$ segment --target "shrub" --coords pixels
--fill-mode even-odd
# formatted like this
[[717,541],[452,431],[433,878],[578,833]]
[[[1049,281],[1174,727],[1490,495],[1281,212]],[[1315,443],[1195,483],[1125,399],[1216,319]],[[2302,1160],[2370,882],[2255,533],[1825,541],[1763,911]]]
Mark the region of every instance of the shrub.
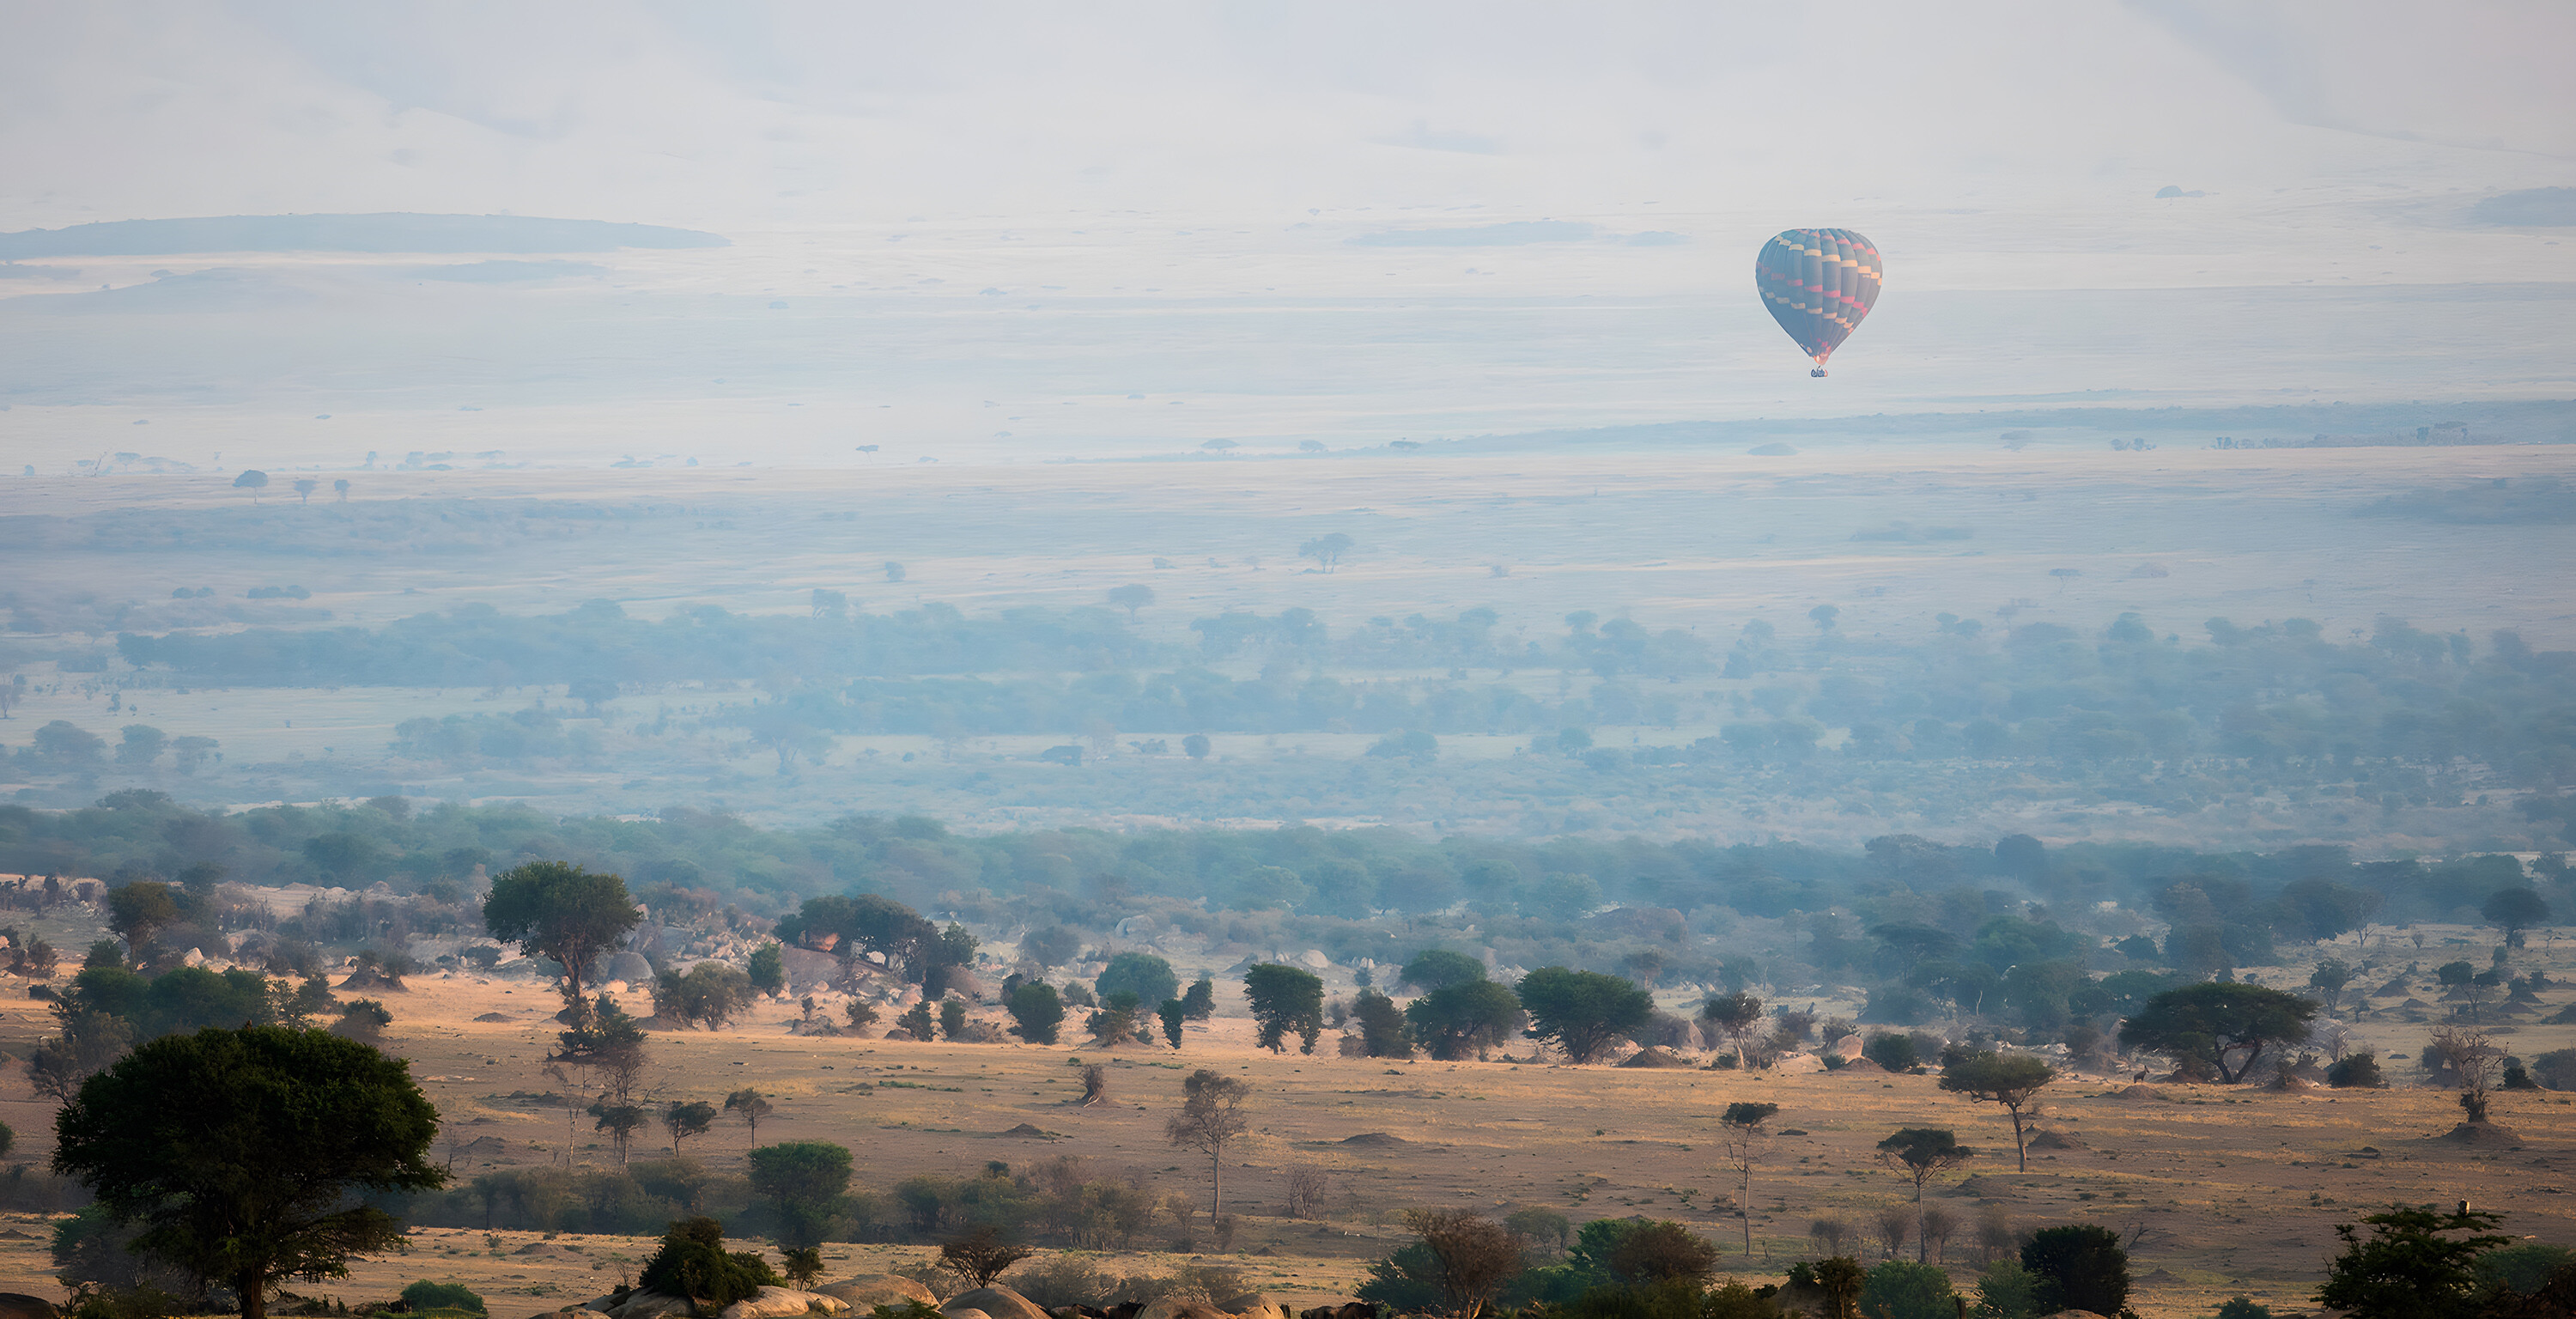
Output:
[[480,1296],[461,1283],[439,1283],[421,1280],[406,1286],[399,1295],[415,1314],[435,1310],[448,1310],[484,1314],[488,1310]]
[[2221,1304],[2217,1312],[2216,1319],[2272,1319],[2269,1308],[2244,1296],[2239,1295]]
[[2336,1088],[2379,1088],[2385,1084],[2376,1055],[2368,1051],[2348,1055],[2329,1066],[2325,1074],[2329,1085]]
[[2032,1319],[2040,1313],[2037,1276],[2012,1259],[1997,1259],[1987,1267],[1977,1282],[1978,1303],[1974,1310],[1983,1319]]
[[696,1217],[672,1224],[657,1252],[638,1275],[642,1289],[690,1299],[702,1306],[720,1308],[754,1295],[760,1287],[780,1285],[781,1279],[758,1253],[723,1251],[723,1225],[712,1218]]
[[2480,1255],[2474,1266],[2474,1276],[2480,1285],[2498,1287],[2525,1295],[2537,1293],[2556,1270],[2576,1261],[2576,1252],[2566,1247],[2533,1242],[2502,1247]]
[[2115,1232],[2092,1224],[2042,1228],[2021,1251],[2021,1265],[2040,1277],[2039,1298],[2045,1313],[2079,1308],[2103,1315],[2118,1315],[2125,1306],[2130,1286],[2126,1255]]
[[1921,1062],[1914,1039],[1908,1035],[1890,1033],[1876,1036],[1868,1040],[1863,1051],[1868,1059],[1890,1073],[1909,1073]]
[[1956,1310],[1947,1273],[1938,1266],[1892,1259],[1870,1270],[1861,1292],[1859,1308],[1865,1319],[1951,1319]]

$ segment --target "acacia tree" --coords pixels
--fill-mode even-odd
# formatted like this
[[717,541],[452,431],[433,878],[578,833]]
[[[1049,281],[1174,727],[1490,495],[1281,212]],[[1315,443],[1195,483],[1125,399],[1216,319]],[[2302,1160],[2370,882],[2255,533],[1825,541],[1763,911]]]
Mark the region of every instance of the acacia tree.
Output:
[[2552,914],[2549,905],[2537,892],[2525,887],[2507,887],[2496,891],[2482,904],[2481,913],[2486,920],[2502,929],[2508,947],[2523,947],[2524,930],[2547,922]]
[[1167,1121],[1166,1136],[1171,1145],[1205,1154],[1211,1159],[1211,1214],[1221,1213],[1221,1174],[1225,1148],[1247,1134],[1251,1124],[1246,1108],[1251,1092],[1247,1083],[1202,1067],[1185,1080],[1185,1096],[1182,1108]]
[[1531,1036],[1555,1041],[1573,1064],[1594,1062],[1620,1038],[1644,1025],[1653,1016],[1652,996],[1623,977],[1548,966],[1528,973],[1515,989],[1531,1020]]
[[1939,1088],[1977,1101],[1998,1103],[2008,1110],[2014,1130],[2019,1170],[2027,1172],[2027,1125],[2039,1113],[2034,1102],[2037,1092],[2057,1079],[2057,1073],[2038,1057],[2023,1054],[2007,1055],[1985,1050],[1945,1066]]
[[672,1138],[674,1156],[679,1154],[682,1141],[686,1138],[705,1134],[711,1127],[719,1111],[715,1107],[702,1101],[674,1102],[668,1105],[662,1116],[662,1123]]
[[1877,1157],[1882,1164],[1911,1180],[1917,1216],[1918,1263],[1929,1258],[1923,1248],[1920,1219],[1923,1189],[1928,1179],[1937,1173],[1959,1166],[1974,1156],[1974,1150],[1957,1144],[1954,1133],[1946,1129],[1908,1128],[1898,1130],[1877,1144]]
[[2456,1212],[2443,1214],[2426,1207],[2395,1206],[2361,1221],[2374,1230],[2365,1240],[2351,1223],[2334,1228],[2346,1249],[2331,1264],[2328,1279],[2314,1296],[2320,1303],[2361,1319],[2447,1319],[2479,1312],[2472,1303],[2479,1256],[2513,1242],[2513,1238],[2491,1233],[2503,1220],[2497,1214],[2471,1211],[2463,1201]]
[[238,1030],[211,1029],[154,1040],[87,1082],[56,1117],[55,1170],[84,1182],[117,1222],[144,1226],[132,1247],[200,1277],[220,1279],[236,1290],[243,1319],[262,1319],[269,1290],[284,1280],[343,1277],[349,1257],[387,1249],[401,1242],[400,1222],[352,1193],[395,1194],[435,1189],[448,1177],[425,1158],[439,1126],[437,1112],[409,1076],[408,1065],[361,1044],[316,1031],[254,1026]]
[[1735,1049],[1739,1065],[1747,1064],[1747,1043],[1760,1028],[1764,1006],[1762,1000],[1746,991],[1729,995],[1710,997],[1700,1011],[1701,1021],[1708,1032],[1729,1042]]
[[757,1088],[744,1088],[728,1094],[723,1105],[724,1111],[741,1113],[747,1125],[751,1145],[757,1146],[757,1123],[775,1111],[774,1105]]
[[569,862],[541,861],[522,865],[497,876],[482,908],[487,929],[497,939],[518,944],[527,955],[549,957],[565,967],[564,995],[577,1014],[583,1013],[581,988],[594,959],[611,948],[640,922],[642,917],[619,875],[593,873]]
[[[2234,1084],[2244,1078],[2269,1045],[2302,1039],[2320,1004],[2287,992],[2243,983],[2200,983],[2159,993],[2120,1026],[2119,1037],[2122,1047],[2147,1050],[2202,1062],[2217,1071],[2223,1083]],[[2230,1054],[2243,1053],[2231,1066]]]
[[1762,1124],[1778,1113],[1776,1104],[1739,1101],[1730,1104],[1721,1117],[1721,1146],[1739,1174],[1738,1214],[1742,1222],[1743,1243],[1746,1254],[1750,1255],[1750,1177],[1767,1135]]

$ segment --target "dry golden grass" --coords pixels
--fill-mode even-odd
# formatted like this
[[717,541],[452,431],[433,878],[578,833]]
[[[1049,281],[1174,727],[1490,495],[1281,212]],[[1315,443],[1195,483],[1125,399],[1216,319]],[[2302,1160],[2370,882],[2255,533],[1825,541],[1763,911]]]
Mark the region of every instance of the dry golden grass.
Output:
[[[2239,1291],[2278,1306],[2303,1307],[2334,1245],[2332,1227],[2384,1203],[2467,1200],[2506,1212],[2509,1232],[2576,1241],[2569,1101],[2553,1095],[2500,1095],[2496,1117],[2526,1141],[2520,1148],[2474,1148],[2439,1139],[2459,1117],[2450,1093],[2429,1089],[2281,1092],[2161,1085],[2142,1097],[2122,1083],[2068,1080],[2050,1092],[2044,1125],[2077,1147],[2033,1152],[2028,1173],[2016,1172],[2002,1112],[1939,1093],[1932,1078],[1851,1072],[1804,1075],[1272,1056],[1251,1048],[1248,1022],[1230,1017],[1193,1029],[1183,1049],[975,1046],[789,1037],[785,1007],[769,1007],[726,1030],[656,1033],[649,1083],[671,1096],[709,1098],[752,1084],[779,1096],[762,1140],[834,1140],[853,1149],[864,1186],[1074,1154],[1104,1173],[1135,1170],[1163,1193],[1207,1194],[1206,1165],[1165,1145],[1160,1128],[1188,1067],[1218,1067],[1255,1085],[1257,1138],[1226,1171],[1227,1208],[1246,1216],[1233,1265],[1292,1303],[1348,1293],[1366,1263],[1401,1240],[1394,1213],[1405,1206],[1552,1207],[1578,1219],[1639,1214],[1689,1223],[1727,1246],[1727,1268],[1774,1272],[1808,1253],[1807,1223],[1824,1212],[1856,1218],[1904,1195],[1899,1179],[1875,1165],[1870,1146],[1898,1125],[1948,1125],[1983,1153],[1935,1192],[1971,1221],[1982,1202],[2002,1204],[2020,1226],[2090,1221],[2137,1234],[2138,1310],[2152,1319],[2205,1313]],[[396,1001],[392,1039],[448,1119],[508,1143],[494,1163],[543,1164],[563,1157],[563,1117],[505,1098],[552,1085],[539,1074],[556,999],[532,981],[421,979]],[[350,1279],[309,1290],[356,1299],[387,1296],[414,1277],[455,1278],[483,1291],[505,1317],[597,1294],[644,1257],[643,1239],[501,1233],[497,1256],[479,1231],[416,1229],[410,1254],[360,1262]],[[1740,1257],[1735,1220],[1708,1207],[1735,1186],[1714,1141],[1717,1113],[1743,1097],[1780,1104],[1777,1137],[1753,1184],[1755,1259]],[[0,1225],[0,1278],[52,1295],[39,1221]],[[1334,1186],[1320,1222],[1283,1218],[1285,1170],[1298,1163],[1326,1168]],[[49,1156],[48,1108],[16,1089],[0,1113],[20,1133],[19,1158]],[[836,1275],[926,1260],[918,1246],[833,1246]],[[745,1133],[730,1120],[688,1151],[719,1169],[738,1166]],[[1076,1058],[1111,1060],[1111,1104],[1079,1108]],[[7,1036],[22,1040],[41,1026],[40,1003],[0,1000]],[[1100,1261],[1111,1272],[1160,1272],[1177,1258],[1144,1254]],[[589,1166],[615,1157],[586,1129],[572,1154]],[[2567,1028],[2529,1028],[2516,1050],[2552,1047]],[[1965,1283],[1973,1229],[1952,1242],[1949,1263]],[[1001,1135],[1025,1122],[1048,1138]],[[1372,1132],[1401,1141],[1344,1144]]]

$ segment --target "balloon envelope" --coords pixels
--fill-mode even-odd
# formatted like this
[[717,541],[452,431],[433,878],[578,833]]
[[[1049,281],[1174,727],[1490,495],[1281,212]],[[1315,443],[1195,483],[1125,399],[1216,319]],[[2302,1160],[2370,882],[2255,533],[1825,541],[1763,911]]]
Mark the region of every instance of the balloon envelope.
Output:
[[1867,315],[1880,292],[1882,272],[1881,254],[1865,237],[1847,229],[1808,229],[1786,230],[1765,243],[1756,263],[1757,286],[1766,306],[1785,331],[1820,367]]

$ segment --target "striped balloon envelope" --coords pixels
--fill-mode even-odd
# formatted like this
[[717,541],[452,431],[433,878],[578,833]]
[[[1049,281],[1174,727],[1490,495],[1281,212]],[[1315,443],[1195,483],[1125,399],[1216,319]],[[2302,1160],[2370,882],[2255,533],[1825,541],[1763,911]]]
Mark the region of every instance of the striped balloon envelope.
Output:
[[1847,229],[1790,229],[1766,242],[1756,262],[1757,286],[1765,305],[1784,330],[1815,362],[1814,376],[1825,376],[1825,362],[1867,315],[1879,294],[1883,272],[1880,252],[1865,237]]

